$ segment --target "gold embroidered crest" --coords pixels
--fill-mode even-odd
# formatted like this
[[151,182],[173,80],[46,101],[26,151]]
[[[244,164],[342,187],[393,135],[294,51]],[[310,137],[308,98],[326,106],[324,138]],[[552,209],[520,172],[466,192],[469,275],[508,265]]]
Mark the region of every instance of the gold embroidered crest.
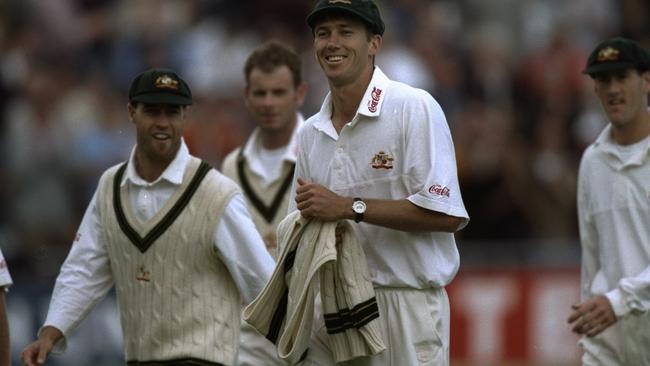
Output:
[[174,90],[178,89],[178,81],[167,75],[165,75],[158,77],[155,81],[155,87],[158,88],[174,89]]
[[138,269],[138,274],[136,275],[136,279],[141,282],[150,282],[150,271],[146,270],[144,266],[140,266]]
[[601,50],[600,50],[597,57],[597,61],[599,62],[610,61],[614,61],[618,60],[619,52],[620,54],[619,50],[615,49],[612,47],[607,47]]
[[375,169],[393,169],[393,164],[394,158],[391,154],[387,154],[382,150],[375,154],[371,162],[371,167]]

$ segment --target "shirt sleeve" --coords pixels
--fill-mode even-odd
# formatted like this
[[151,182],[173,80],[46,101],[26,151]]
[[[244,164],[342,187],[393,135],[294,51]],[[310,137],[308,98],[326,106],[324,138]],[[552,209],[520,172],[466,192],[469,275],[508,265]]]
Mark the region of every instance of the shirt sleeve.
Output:
[[615,314],[619,317],[632,313],[642,313],[650,310],[650,265],[636,276],[623,278],[620,280],[617,287],[611,291],[605,294],[612,305]]
[[460,227],[464,227],[469,221],[469,217],[463,203],[458,179],[454,145],[449,127],[443,111],[439,105],[428,93],[422,92],[421,96],[410,103],[405,115],[404,127],[405,139],[405,168],[407,175],[412,179],[417,191],[408,197],[409,201],[420,207],[464,219]]
[[615,288],[611,289],[599,260],[598,251],[598,233],[590,213],[588,188],[590,183],[593,179],[587,175],[588,165],[583,157],[580,167],[578,178],[577,200],[579,231],[582,249],[581,274],[581,297],[583,301],[597,294],[605,294],[611,304],[615,314],[619,317],[632,313],[646,312],[650,310],[650,265],[634,276],[626,277],[619,280]]
[[225,209],[214,236],[215,246],[222,260],[225,264],[237,286],[243,299],[246,304],[250,303],[261,291],[270,278],[275,266],[275,262],[267,250],[248,212],[242,195],[238,192],[230,201]]
[[606,283],[602,274],[599,275],[600,280],[596,281],[596,276],[601,270],[598,258],[597,249],[597,232],[589,212],[586,181],[584,169],[584,164],[582,164],[580,170],[578,178],[577,195],[577,206],[579,233],[581,244],[582,257],[581,262],[581,300],[584,301],[591,297],[596,293],[601,294],[606,290]]
[[[297,184],[297,178],[300,177],[311,181],[311,178],[308,167],[308,159],[305,153],[306,149],[304,147],[305,145],[303,141],[306,132],[306,128],[301,128],[296,137],[297,139],[297,147],[296,162],[292,184],[289,197],[288,210],[287,215],[298,209],[295,201]],[[278,248],[278,253],[280,252],[281,248]]]
[[6,261],[0,249],[0,287],[1,289],[6,291],[13,283]]
[[64,339],[55,345],[55,351],[62,352],[66,347],[66,339],[71,331],[75,329],[101,299],[105,296],[112,286],[114,281],[110,267],[109,259],[105,244],[102,240],[102,227],[97,208],[97,193],[96,191],[85,213],[69,253],[61,268],[55,284],[46,320],[43,326],[52,326],[58,329],[64,334]]

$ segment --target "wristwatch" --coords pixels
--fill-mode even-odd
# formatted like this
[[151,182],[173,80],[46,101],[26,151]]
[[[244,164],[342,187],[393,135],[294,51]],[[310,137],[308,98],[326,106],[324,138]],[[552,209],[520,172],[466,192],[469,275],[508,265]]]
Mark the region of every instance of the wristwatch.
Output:
[[361,198],[355,197],[352,205],[352,209],[355,213],[355,222],[360,223],[363,219],[363,217],[366,210],[366,205],[364,201]]

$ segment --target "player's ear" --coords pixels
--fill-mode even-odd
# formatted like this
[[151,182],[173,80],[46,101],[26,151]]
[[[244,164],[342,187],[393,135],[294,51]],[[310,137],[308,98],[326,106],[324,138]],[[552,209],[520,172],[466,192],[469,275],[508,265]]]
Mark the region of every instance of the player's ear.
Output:
[[369,48],[369,55],[372,56],[376,55],[379,51],[380,51],[383,39],[381,35],[375,34],[374,34],[370,37]]
[[247,84],[242,91],[242,94],[245,106],[248,108],[250,108],[249,94],[249,88]]
[[129,116],[129,120],[135,124],[134,117],[136,110],[136,109],[137,106],[132,105],[129,101],[129,103],[127,103],[127,111]]
[[641,77],[643,81],[643,89],[645,93],[646,94],[650,94],[650,70],[647,70],[641,73]]
[[304,82],[303,82],[297,86],[296,91],[296,102],[299,108],[303,105],[306,96],[307,90],[308,88],[306,83]]

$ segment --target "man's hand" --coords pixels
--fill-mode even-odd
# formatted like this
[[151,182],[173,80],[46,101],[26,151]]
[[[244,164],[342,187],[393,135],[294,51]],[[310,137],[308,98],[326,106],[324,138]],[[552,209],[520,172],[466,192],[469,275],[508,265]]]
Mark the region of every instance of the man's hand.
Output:
[[331,191],[319,184],[309,182],[300,177],[297,178],[298,185],[295,200],[297,204],[297,208],[305,218],[316,218],[325,221],[335,221],[341,219],[348,219],[353,218],[352,204],[353,199],[340,196]]
[[586,335],[590,337],[596,336],[607,328],[615,323],[617,319],[610,302],[606,296],[602,295],[598,295],[580,303],[572,305],[573,311],[568,319],[568,323],[573,325],[572,331],[580,335]]
[[44,364],[49,354],[52,350],[56,341],[57,341],[64,336],[57,328],[47,326],[43,329],[38,340],[27,346],[23,351],[21,357],[25,366],[36,366]]

